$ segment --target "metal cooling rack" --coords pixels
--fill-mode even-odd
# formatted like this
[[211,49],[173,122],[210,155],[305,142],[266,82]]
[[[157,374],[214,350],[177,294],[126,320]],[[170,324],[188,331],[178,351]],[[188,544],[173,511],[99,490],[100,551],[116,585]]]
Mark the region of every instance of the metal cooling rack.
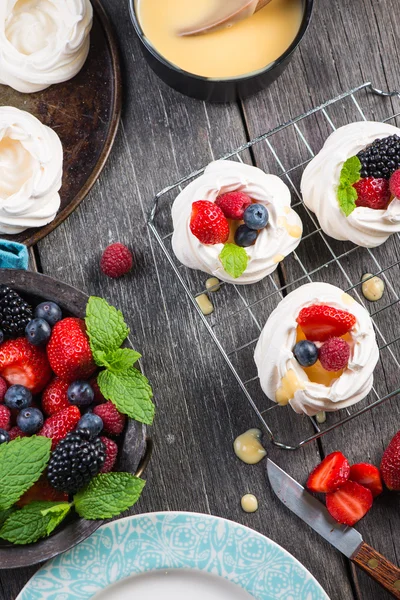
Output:
[[[160,191],[155,197],[148,225],[168,260],[179,282],[193,305],[272,442],[279,447],[289,450],[295,450],[374,408],[400,393],[400,319],[392,318],[389,329],[385,317],[400,301],[400,236],[391,236],[391,241],[376,249],[365,249],[346,242],[336,242],[322,232],[315,217],[303,204],[299,189],[300,176],[305,166],[319,150],[328,134],[340,126],[356,120],[378,120],[399,126],[400,108],[400,92],[381,92],[369,82],[348,91],[252,140],[222,157],[252,164],[256,157],[258,166],[269,172],[279,175],[292,190],[292,207],[300,213],[305,228],[302,240],[297,250],[282,263],[277,271],[258,284],[242,286],[221,283],[220,291],[207,294],[216,308],[210,316],[204,316],[195,298],[206,292],[205,286],[206,274],[188,269],[178,262],[171,248],[172,225],[171,206],[177,194],[187,183],[201,175],[205,168],[199,169]],[[260,387],[253,359],[253,352],[260,332],[270,313],[289,289],[318,279],[334,283],[352,295],[368,309],[374,324],[381,353],[382,379],[375,371],[375,385],[367,398],[353,407],[334,413],[328,413],[326,423],[318,423],[316,419],[296,415],[290,407],[280,407],[265,396]],[[361,255],[366,271],[385,279],[386,290],[382,300],[374,304],[366,302],[361,292],[361,272],[356,280],[349,267],[352,253]],[[314,257],[312,243],[317,235],[323,243],[323,250]],[[314,153],[311,137],[318,137]],[[289,411],[283,420],[281,411]],[[279,138],[286,135],[286,142]]]

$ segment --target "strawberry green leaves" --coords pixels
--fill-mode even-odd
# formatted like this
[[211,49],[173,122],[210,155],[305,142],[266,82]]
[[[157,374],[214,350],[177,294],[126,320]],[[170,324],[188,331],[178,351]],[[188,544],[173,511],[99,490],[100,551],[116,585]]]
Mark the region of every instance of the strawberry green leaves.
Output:
[[246,269],[249,261],[249,257],[243,247],[237,246],[236,244],[226,243],[224,247],[219,256],[221,262],[225,271],[235,279],[242,275]]
[[91,297],[87,305],[85,321],[95,362],[100,367],[105,367],[98,377],[97,382],[104,397],[114,403],[117,409],[131,418],[150,425],[153,421],[155,409],[152,399],[153,393],[148,381],[138,370],[133,367],[141,356],[138,352],[129,348],[120,348],[129,331],[122,314],[104,300],[96,297]]
[[351,214],[356,207],[357,193],[356,189],[352,186],[361,179],[360,170],[361,172],[361,162],[357,156],[350,157],[343,165],[340,176],[340,180],[337,192],[337,196],[340,208],[347,218]]

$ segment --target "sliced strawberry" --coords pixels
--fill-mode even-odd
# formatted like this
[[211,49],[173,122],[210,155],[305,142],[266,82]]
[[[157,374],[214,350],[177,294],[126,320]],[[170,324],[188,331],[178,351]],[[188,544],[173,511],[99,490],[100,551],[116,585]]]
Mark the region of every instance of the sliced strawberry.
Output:
[[24,338],[18,338],[9,340],[0,345],[0,375],[6,380],[9,385],[18,384],[25,386],[34,394],[41,392],[47,384],[52,375],[50,366],[46,355],[46,351],[42,348],[31,344]]
[[355,482],[360,484],[367,488],[371,491],[374,498],[381,494],[383,490],[382,479],[378,468],[372,464],[366,463],[359,463],[351,466],[350,473],[350,479]]
[[332,337],[339,337],[344,335],[350,331],[356,323],[356,319],[354,315],[346,311],[332,307],[328,305],[312,305],[302,309],[298,315],[297,322],[309,341],[318,341],[323,342]]
[[333,518],[340,523],[351,526],[358,522],[371,509],[373,502],[373,497],[371,491],[367,488],[355,482],[349,480],[342,485],[337,491],[326,494],[326,505],[327,509]]
[[324,493],[333,492],[345,483],[349,479],[350,471],[350,466],[346,457],[340,452],[333,452],[326,457],[311,473],[307,481],[307,486],[311,491]]

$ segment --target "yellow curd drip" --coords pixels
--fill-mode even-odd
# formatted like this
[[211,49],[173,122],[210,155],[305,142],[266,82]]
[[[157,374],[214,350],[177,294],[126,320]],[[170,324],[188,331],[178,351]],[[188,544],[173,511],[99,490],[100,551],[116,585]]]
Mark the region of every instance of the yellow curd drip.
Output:
[[286,374],[281,380],[281,387],[277,389],[276,396],[276,402],[282,406],[287,405],[290,400],[294,397],[296,391],[299,390],[304,389],[304,383],[299,380],[294,370],[293,369],[289,369]]
[[302,233],[302,231],[301,227],[297,225],[293,225],[289,224],[287,218],[285,217],[279,217],[277,221],[278,226],[281,227],[285,228],[288,234],[292,237],[297,238],[301,237]]
[[281,56],[292,43],[300,28],[303,11],[301,0],[273,0],[264,8],[252,16],[227,28],[201,35],[182,37],[177,33],[213,14],[220,0],[136,0],[136,8],[139,21],[146,37],[160,54],[173,64],[188,72],[210,78],[234,77],[260,70]]

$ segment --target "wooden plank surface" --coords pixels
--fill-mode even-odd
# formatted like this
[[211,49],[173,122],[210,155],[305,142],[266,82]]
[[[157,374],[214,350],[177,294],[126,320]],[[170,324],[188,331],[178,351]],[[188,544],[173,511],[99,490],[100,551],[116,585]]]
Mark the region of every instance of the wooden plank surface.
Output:
[[[368,78],[381,87],[396,86],[399,60],[400,9],[397,0],[349,0],[317,2],[314,18],[306,39],[289,68],[270,89],[239,105],[212,106],[183,97],[167,88],[147,69],[129,19],[126,2],[103,1],[116,27],[121,48],[125,84],[123,121],[115,147],[103,176],[80,208],[37,248],[38,268],[91,294],[101,295],[123,310],[129,322],[137,348],[143,355],[143,368],[154,385],[158,414],[152,433],[155,444],[154,458],[147,472],[148,486],[135,511],[180,510],[208,512],[241,522],[271,537],[295,556],[312,572],[333,600],[385,600],[388,596],[361,574],[352,574],[348,562],[291,514],[278,501],[264,481],[264,463],[254,467],[245,466],[233,455],[232,440],[248,427],[257,426],[257,420],[202,323],[184,295],[158,245],[148,232],[145,222],[154,194],[166,185],[246,141],[247,129],[251,137]],[[353,460],[377,460],[399,421],[399,410],[394,400],[356,422],[295,453],[286,452],[267,445],[269,455],[301,482],[323,453],[339,448]],[[395,509],[396,497],[384,497],[359,527],[368,542],[393,561],[400,561],[395,549],[395,531],[399,531],[398,513]],[[137,261],[133,274],[115,282],[99,274],[98,264],[102,249],[112,241],[122,241],[133,247]],[[223,319],[217,328],[226,345],[236,346],[240,336],[253,336],[280,298],[275,293],[252,316],[242,311],[240,325]],[[270,280],[239,292],[224,288],[215,298],[214,321],[271,289],[274,283]],[[36,568],[0,573],[0,600],[13,600]],[[261,509],[251,516],[240,510],[240,496],[248,491],[257,494]],[[282,431],[295,431],[300,424],[284,411],[280,415]],[[195,291],[200,290],[207,276],[183,272]],[[316,238],[305,251],[311,261],[314,253],[327,252]],[[280,149],[291,163],[290,139],[280,138]],[[395,240],[379,258],[386,261],[399,250]],[[286,277],[295,277],[299,264],[287,260]],[[355,279],[364,265],[349,262],[346,267]],[[381,389],[394,385],[382,366]],[[238,368],[250,366],[250,356],[235,358]],[[266,153],[255,150],[256,163],[265,167]],[[390,334],[390,323],[383,318],[382,329]],[[314,142],[318,145],[321,132],[315,134]]]

